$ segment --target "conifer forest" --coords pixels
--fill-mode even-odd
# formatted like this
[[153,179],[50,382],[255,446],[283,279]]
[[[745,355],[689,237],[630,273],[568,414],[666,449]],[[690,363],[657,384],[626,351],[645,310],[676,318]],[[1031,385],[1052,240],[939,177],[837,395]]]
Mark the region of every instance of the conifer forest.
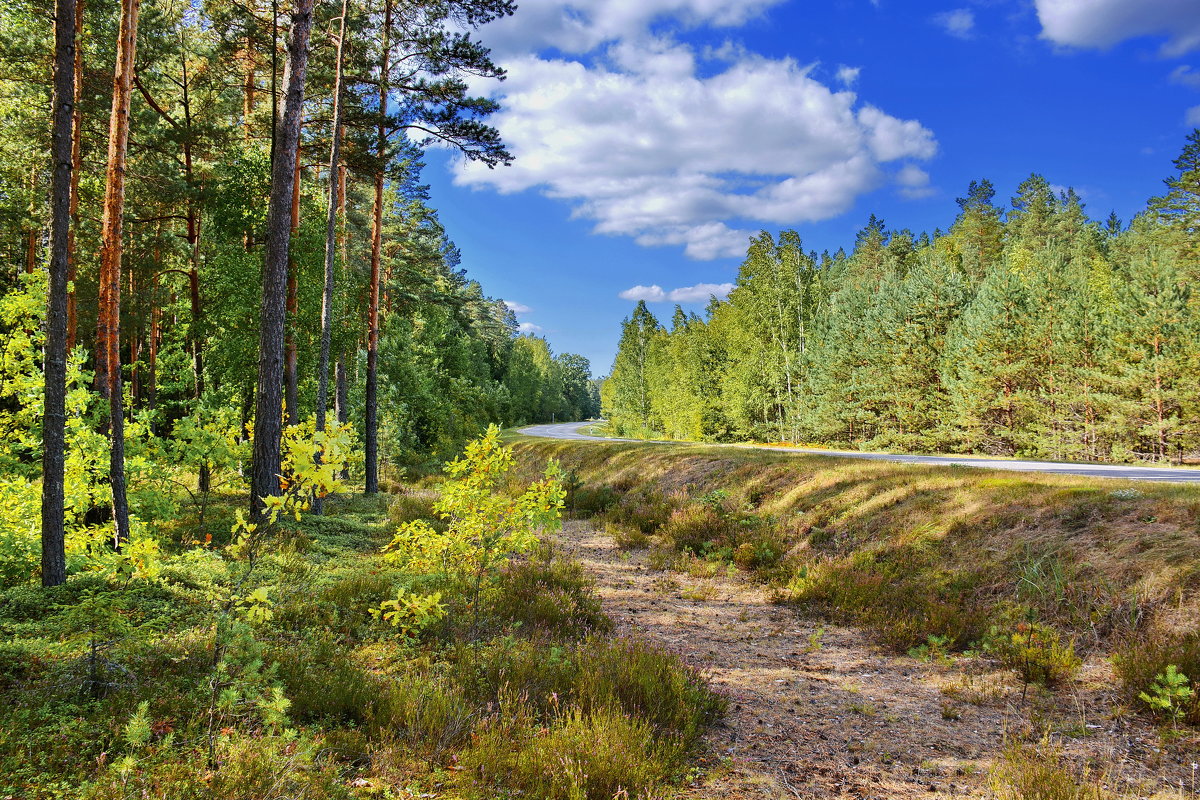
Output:
[[1200,129],[1189,135],[1160,196],[1132,221],[1091,219],[1074,191],[1056,191],[1037,173],[1022,183],[1006,205],[986,179],[971,183],[948,230],[919,234],[891,229],[873,215],[848,251],[811,253],[793,230],[754,238],[729,298],[712,301],[703,318],[678,309],[665,327],[642,302],[625,322],[612,374],[605,386],[604,413],[617,433],[689,440],[810,443],[902,452],[953,452],[1082,461],[1171,461],[1200,451],[1200,322],[1193,291],[1200,248]]

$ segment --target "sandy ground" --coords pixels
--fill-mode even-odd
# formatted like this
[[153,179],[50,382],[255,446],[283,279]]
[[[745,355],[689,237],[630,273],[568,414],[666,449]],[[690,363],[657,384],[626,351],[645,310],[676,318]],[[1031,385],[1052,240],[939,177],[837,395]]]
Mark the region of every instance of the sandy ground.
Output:
[[793,608],[773,605],[764,588],[738,575],[709,578],[649,568],[645,551],[626,552],[584,522],[569,522],[560,537],[563,547],[595,576],[605,608],[623,633],[649,637],[704,669],[731,701],[727,718],[708,735],[707,771],[684,794],[692,798],[873,798],[993,796],[988,777],[990,767],[1012,740],[1050,736],[1073,767],[1104,775],[1105,783],[1135,796],[1195,797],[1200,777],[1196,740],[1167,743],[1140,717],[1127,712],[1107,688],[1113,681],[1104,662],[1086,664],[1076,685],[1053,693],[1023,690],[1012,676],[979,658],[937,664],[883,652],[861,631],[801,615]]

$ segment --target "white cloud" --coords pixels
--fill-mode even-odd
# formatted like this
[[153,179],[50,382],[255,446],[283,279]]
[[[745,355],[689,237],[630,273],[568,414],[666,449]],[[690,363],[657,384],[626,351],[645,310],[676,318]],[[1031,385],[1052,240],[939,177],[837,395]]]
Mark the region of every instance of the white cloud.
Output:
[[519,302],[507,300],[502,301],[514,314],[523,314],[533,312],[532,308]]
[[851,67],[844,65],[840,65],[836,73],[836,79],[844,86],[848,88],[852,86],[856,83],[861,72],[861,67]]
[[1077,47],[1106,48],[1124,40],[1147,35],[1160,35],[1168,37],[1162,49],[1164,55],[1177,56],[1200,47],[1200,3],[1192,0],[1061,0],[1034,0],[1042,29],[1042,37],[1059,44]]
[[[813,67],[741,53],[732,63],[697,65],[703,55],[670,39],[637,38],[608,46],[590,67],[576,60],[525,55],[506,60],[510,78],[495,89],[503,107],[493,119],[517,159],[512,167],[492,170],[477,164],[459,163],[456,182],[510,193],[535,188],[550,197],[573,202],[575,216],[595,221],[595,233],[629,236],[644,246],[681,246],[694,259],[744,256],[750,228],[765,224],[786,225],[831,218],[849,210],[859,196],[885,183],[887,162],[930,159],[938,149],[933,133],[915,120],[902,120],[860,100],[854,91],[832,89],[812,77]],[[649,5],[662,7],[667,0],[652,0]],[[718,0],[703,4],[716,9]]]
[[551,48],[570,54],[588,53],[604,44],[636,36],[650,29],[653,24],[669,20],[678,27],[691,28],[707,25],[715,27],[733,27],[741,25],[784,0],[521,0],[519,13],[487,25],[487,44],[499,55],[504,56]]
[[1185,121],[1188,126],[1195,127],[1200,127],[1200,105],[1188,109],[1185,115]]
[[714,284],[710,283],[701,283],[693,286],[677,288],[668,292],[658,285],[645,286],[639,285],[618,293],[620,298],[631,301],[692,303],[707,301],[710,297],[715,296],[723,299],[735,288],[733,283]]
[[523,334],[541,333],[544,329],[542,327],[530,322],[521,322],[518,327],[518,331]]
[[910,199],[919,199],[931,196],[937,191],[930,184],[930,176],[926,171],[912,164],[907,164],[895,175],[895,180],[899,187],[899,193],[904,197]]
[[951,36],[962,39],[970,39],[973,35],[975,23],[975,18],[972,10],[963,8],[938,13],[932,17],[932,21]]
[[1200,72],[1194,70],[1188,65],[1179,65],[1173,70],[1169,76],[1169,81],[1176,84],[1186,86],[1193,88],[1200,89]]

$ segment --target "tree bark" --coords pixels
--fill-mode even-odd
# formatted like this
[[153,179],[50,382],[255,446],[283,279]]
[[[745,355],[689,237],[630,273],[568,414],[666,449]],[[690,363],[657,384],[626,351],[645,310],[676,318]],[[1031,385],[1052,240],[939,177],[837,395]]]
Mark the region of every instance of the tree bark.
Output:
[[[342,134],[342,92],[346,23],[348,11],[348,0],[342,0],[341,14],[336,51],[335,81],[333,91],[333,112],[332,117],[324,269],[324,279],[321,310],[321,328],[318,371],[315,430],[320,433],[325,431],[328,402],[334,293],[334,273],[337,239],[337,223],[339,207],[340,157]],[[322,497],[317,497],[313,504],[314,513],[320,514],[323,510]]]
[[[289,250],[288,263],[286,313],[289,323],[285,331],[285,404],[288,426],[299,425],[298,390],[298,349],[295,337],[295,330],[298,323],[298,265]],[[290,230],[293,237],[297,234],[299,227],[302,169],[298,145],[294,174],[294,188],[291,202],[290,217]]]
[[124,434],[120,352],[120,287],[125,187],[125,173],[128,145],[130,109],[135,58],[139,0],[122,0],[110,126],[105,197],[101,231],[101,266],[97,339],[97,372],[101,393],[109,402],[110,472],[116,547],[129,540],[129,524],[124,465]]
[[49,279],[44,375],[43,476],[41,515],[41,584],[47,587],[61,585],[66,581],[64,500],[67,340],[69,235],[73,169],[72,148],[75,92],[75,36],[74,3],[70,0],[55,0],[55,52],[53,82],[51,158],[52,162]]
[[333,116],[331,128],[331,138],[324,266],[324,280],[321,311],[321,328],[316,409],[316,431],[325,431],[328,399],[334,292],[334,270],[336,254],[340,164],[342,101],[341,95],[346,23],[348,0],[343,0],[336,53],[335,81],[333,92]]
[[81,171],[81,110],[83,61],[81,40],[85,5],[85,0],[75,0],[74,6],[73,57],[73,100],[72,121],[69,213],[70,221],[67,234],[67,275],[68,289],[66,313],[67,325],[66,347],[68,354],[74,345],[76,336],[76,298],[73,286],[77,274],[75,237],[79,222],[79,182]]
[[252,519],[261,520],[263,508],[262,498],[278,494],[281,463],[283,356],[288,255],[291,231],[289,213],[293,198],[310,34],[312,22],[313,0],[297,0],[293,15],[285,77],[285,108],[276,132],[277,148],[272,166],[272,183],[268,210],[263,277],[258,376],[256,397],[250,510]]
[[376,149],[377,164],[374,179],[374,194],[368,311],[367,372],[365,382],[365,494],[378,493],[378,425],[377,402],[377,370],[379,327],[380,276],[384,183],[384,168],[387,155],[387,110],[390,63],[390,34],[392,10],[392,0],[385,0],[378,96],[379,102]]

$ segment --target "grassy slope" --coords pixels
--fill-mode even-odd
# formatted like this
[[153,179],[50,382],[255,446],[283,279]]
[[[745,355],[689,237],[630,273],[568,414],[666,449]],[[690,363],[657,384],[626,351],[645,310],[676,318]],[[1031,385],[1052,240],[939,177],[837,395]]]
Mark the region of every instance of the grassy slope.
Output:
[[[779,585],[781,598],[822,603],[876,629],[887,642],[903,650],[933,634],[952,636],[961,647],[978,640],[992,629],[1032,621],[1049,625],[1084,648],[1121,649],[1146,662],[1133,665],[1135,685],[1166,660],[1182,663],[1195,656],[1194,633],[1200,601],[1200,488],[1005,472],[962,467],[928,467],[696,445],[648,445],[521,438],[517,451],[535,461],[553,455],[583,482],[576,501],[586,511],[602,511],[607,519],[659,535],[659,543],[716,559],[729,556]],[[1189,666],[1199,678],[1200,662]]]

